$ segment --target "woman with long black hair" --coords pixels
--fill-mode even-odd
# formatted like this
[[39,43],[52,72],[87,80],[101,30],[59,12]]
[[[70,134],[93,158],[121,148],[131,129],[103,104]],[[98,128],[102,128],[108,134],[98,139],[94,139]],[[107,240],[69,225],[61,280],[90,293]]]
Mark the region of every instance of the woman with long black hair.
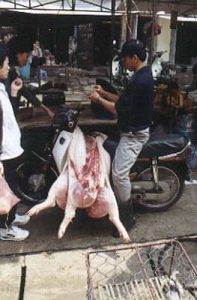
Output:
[[[22,154],[23,150],[21,146],[21,137],[20,130],[17,123],[11,103],[5,88],[4,81],[8,78],[9,68],[9,64],[8,51],[6,47],[2,44],[0,44],[0,177],[4,173],[7,182],[13,191],[13,187],[16,183],[16,163]],[[29,221],[29,217],[27,215],[21,216],[16,213],[16,205],[10,210],[9,214],[4,215],[0,215],[0,239],[5,240],[20,241],[26,239],[29,235],[29,231],[20,229],[17,225],[24,225]],[[22,87],[22,81],[19,77],[11,83],[11,96],[13,101],[17,96],[18,92]]]

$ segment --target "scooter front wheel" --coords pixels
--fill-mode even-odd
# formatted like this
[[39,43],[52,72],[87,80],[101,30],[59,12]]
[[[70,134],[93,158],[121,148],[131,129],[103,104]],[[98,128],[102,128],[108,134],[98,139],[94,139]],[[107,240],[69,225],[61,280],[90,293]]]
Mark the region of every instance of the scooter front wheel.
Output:
[[34,205],[38,204],[42,202],[47,198],[48,192],[51,186],[58,176],[56,172],[52,167],[48,167],[47,170],[43,169],[41,165],[37,165],[27,161],[28,162],[24,162],[18,166],[16,170],[17,176],[16,194],[21,200],[24,204],[33,205]]
[[[166,166],[158,166],[158,187],[156,190],[153,180],[153,176],[152,169],[148,168],[142,171],[132,183],[132,186],[135,186],[135,181],[137,181],[143,192],[142,195],[136,203],[147,211],[153,211],[157,212],[166,210],[177,202],[180,198],[183,192],[184,186],[184,181],[180,174],[173,169]],[[142,188],[144,184],[145,188]]]

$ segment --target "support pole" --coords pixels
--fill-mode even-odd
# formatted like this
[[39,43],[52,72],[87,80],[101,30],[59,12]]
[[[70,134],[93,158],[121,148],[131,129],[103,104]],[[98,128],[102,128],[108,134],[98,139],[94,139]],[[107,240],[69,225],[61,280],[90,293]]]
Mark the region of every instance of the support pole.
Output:
[[177,22],[178,12],[176,11],[171,11],[171,18],[170,25],[171,33],[170,48],[170,52],[169,57],[170,63],[175,64],[176,49],[177,33]]
[[176,49],[177,33],[177,29],[173,29],[172,28],[171,33],[170,47],[169,60],[171,64],[175,64]]
[[110,84],[112,81],[112,61],[114,53],[113,52],[113,42],[115,34],[115,12],[116,0],[112,0],[111,3],[111,28],[110,45]]
[[127,35],[127,39],[125,40],[129,40],[131,38],[132,32],[131,33],[132,27],[130,26],[131,24],[131,18],[132,20],[131,13],[132,5],[132,1],[128,0],[127,1],[127,25],[126,29]]
[[137,39],[137,35],[138,19],[138,14],[133,14],[132,13],[131,18],[130,24],[131,32],[130,38],[135,39]]
[[126,31],[127,25],[127,16],[125,12],[123,15],[122,13],[121,20],[121,30],[120,45],[120,49],[125,42],[127,38],[127,31],[126,33],[127,29]]
[[156,20],[156,15],[157,9],[156,11],[157,0],[152,0],[152,15],[153,13],[152,20],[152,24],[151,39],[150,52],[149,59],[149,63],[151,63],[153,58],[153,54],[155,41],[154,35]]
[[75,11],[76,1],[77,0],[72,0],[72,11]]

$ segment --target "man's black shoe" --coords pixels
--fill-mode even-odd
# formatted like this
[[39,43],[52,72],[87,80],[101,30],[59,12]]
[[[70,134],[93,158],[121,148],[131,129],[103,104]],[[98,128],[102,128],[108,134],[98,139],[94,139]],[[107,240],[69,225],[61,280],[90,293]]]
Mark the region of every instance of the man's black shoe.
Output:
[[124,222],[123,223],[127,231],[129,231],[133,228],[136,223],[137,219],[136,216],[133,216],[129,218]]

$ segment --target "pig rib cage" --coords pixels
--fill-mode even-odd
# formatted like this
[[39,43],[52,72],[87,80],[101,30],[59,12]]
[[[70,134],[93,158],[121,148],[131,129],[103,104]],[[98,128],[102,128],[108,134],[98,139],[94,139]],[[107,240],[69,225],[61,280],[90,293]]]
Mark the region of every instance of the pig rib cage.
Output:
[[135,244],[123,247],[115,247],[105,250],[92,251],[88,253],[87,258],[88,286],[87,295],[87,300],[155,300],[168,299],[166,295],[173,290],[182,291],[184,300],[192,300],[197,299],[197,272],[182,244],[174,239],[169,241],[139,244]]

